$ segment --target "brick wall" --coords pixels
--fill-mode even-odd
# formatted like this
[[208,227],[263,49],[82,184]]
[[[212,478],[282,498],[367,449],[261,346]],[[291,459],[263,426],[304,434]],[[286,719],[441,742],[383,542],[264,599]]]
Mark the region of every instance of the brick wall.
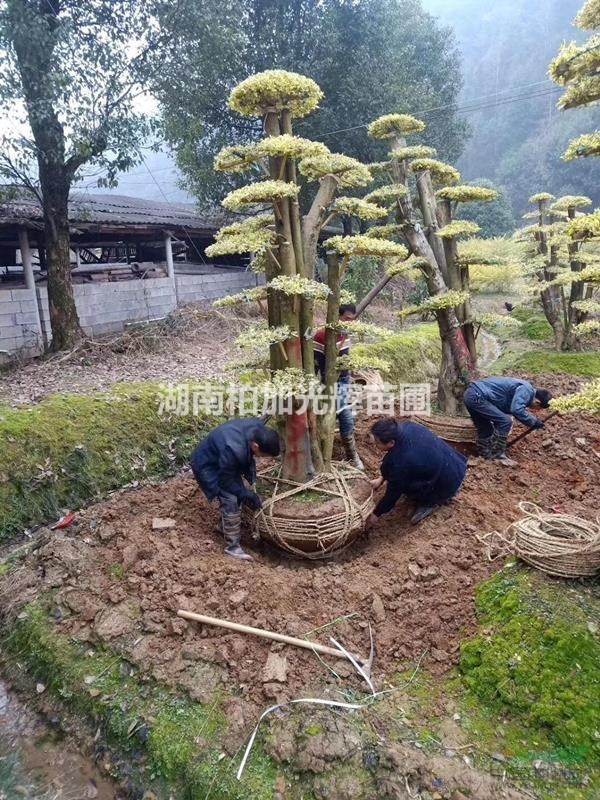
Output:
[[252,288],[262,283],[263,279],[255,273],[229,270],[227,271],[198,275],[186,275],[180,274],[176,275],[178,299],[180,305],[219,298],[229,294],[235,294],[246,288]]
[[[18,354],[26,357],[39,354],[42,349],[37,323],[37,318],[35,306],[36,301],[34,292],[26,288],[0,289],[0,351],[7,351],[12,354]],[[5,354],[0,354],[0,362],[6,360]]]
[[[163,317],[175,309],[176,303],[174,288],[169,278],[152,278],[154,279],[91,284],[74,284],[74,296],[82,328],[86,333],[97,335],[124,330],[125,322],[147,320]],[[50,328],[47,289],[43,287],[37,288],[42,316],[42,328],[46,337],[50,339]]]

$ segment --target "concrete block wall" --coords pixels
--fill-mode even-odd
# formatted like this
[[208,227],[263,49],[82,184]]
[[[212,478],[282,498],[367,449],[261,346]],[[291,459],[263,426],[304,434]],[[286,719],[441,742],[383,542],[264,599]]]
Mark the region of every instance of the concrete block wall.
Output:
[[16,289],[0,289],[0,351],[7,351],[12,354],[21,355],[27,357],[37,355],[43,350],[43,344],[40,337],[37,322],[35,293],[31,290],[26,288],[18,288]]
[[247,288],[252,288],[263,283],[263,278],[250,271],[246,272],[230,270],[198,275],[190,275],[176,274],[178,300],[179,306],[200,301],[217,299],[226,295],[237,293]]
[[[123,331],[126,322],[144,321],[165,317],[179,305],[211,300],[264,283],[263,278],[253,273],[230,270],[193,275],[176,275],[177,293],[170,277],[126,281],[74,285],[74,296],[82,328],[86,333],[95,335]],[[51,338],[47,287],[37,285],[35,293],[25,288],[0,290],[0,350],[31,356],[39,354],[43,349],[36,323],[36,302],[39,308],[43,336],[47,344]]]
[[[81,325],[84,331],[89,334],[99,335],[123,330],[126,322],[149,320],[164,317],[176,308],[176,301],[174,288],[170,278],[156,278],[152,279],[90,284],[74,284],[74,294]],[[50,329],[47,287],[37,287],[42,315],[42,327],[46,337],[50,339]]]

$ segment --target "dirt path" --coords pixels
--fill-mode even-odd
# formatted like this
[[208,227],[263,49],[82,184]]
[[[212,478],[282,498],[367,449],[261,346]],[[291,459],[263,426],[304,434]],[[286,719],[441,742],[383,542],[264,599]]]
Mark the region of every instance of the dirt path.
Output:
[[[500,566],[487,561],[477,535],[502,528],[519,516],[518,503],[523,500],[593,518],[597,512],[596,488],[600,481],[600,430],[596,421],[579,417],[564,417],[515,446],[518,470],[487,463],[471,468],[460,498],[415,529],[408,524],[406,507],[385,517],[369,539],[362,540],[337,560],[320,564],[291,560],[272,550],[258,551],[250,544],[257,561],[251,565],[226,559],[216,532],[216,509],[207,504],[188,473],[157,486],[126,491],[81,513],[77,525],[63,534],[51,534],[46,545],[28,558],[26,580],[35,592],[58,587],[59,627],[72,637],[117,645],[132,661],[161,680],[189,689],[191,696],[204,701],[219,685],[237,690],[255,712],[272,699],[284,699],[315,690],[334,679],[312,654],[294,650],[287,654],[287,681],[277,684],[263,672],[270,649],[266,642],[217,630],[201,629],[175,617],[179,607],[300,636],[340,618],[353,615],[335,626],[337,637],[360,653],[368,650],[368,621],[374,625],[377,650],[375,681],[381,687],[390,676],[420,658],[431,673],[443,673],[458,660],[459,643],[475,626],[474,587]],[[359,445],[372,475],[380,462],[367,440],[367,424],[359,425]],[[176,526],[163,532],[152,531],[152,517],[171,517]],[[573,382],[552,376],[546,383],[553,389],[570,390]],[[333,666],[352,683],[351,672],[343,661]],[[328,629],[316,638],[327,644]]]
[[501,346],[497,337],[482,330],[479,335],[478,342],[480,350],[479,354],[478,363],[479,369],[484,372],[488,372],[495,362],[499,359],[502,354]]

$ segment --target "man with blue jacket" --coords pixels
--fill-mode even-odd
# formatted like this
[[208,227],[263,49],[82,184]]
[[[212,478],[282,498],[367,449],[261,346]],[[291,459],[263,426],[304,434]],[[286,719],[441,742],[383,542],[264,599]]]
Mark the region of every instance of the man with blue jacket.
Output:
[[529,408],[548,408],[552,395],[547,389],[535,389],[528,381],[507,377],[491,377],[471,383],[465,392],[464,403],[478,431],[478,452],[483,458],[499,460],[508,465],[514,464],[506,455],[508,437],[511,431],[514,417],[523,424],[534,429],[544,428],[544,422],[528,411]]
[[253,560],[240,546],[241,532],[241,504],[257,511],[262,505],[259,495],[244,485],[244,478],[252,487],[256,480],[256,466],[255,457],[277,457],[280,451],[279,437],[275,431],[266,427],[261,420],[253,418],[231,420],[214,429],[197,447],[191,457],[191,467],[196,480],[209,501],[217,498],[220,506],[220,530],[225,540],[225,554],[243,560]]

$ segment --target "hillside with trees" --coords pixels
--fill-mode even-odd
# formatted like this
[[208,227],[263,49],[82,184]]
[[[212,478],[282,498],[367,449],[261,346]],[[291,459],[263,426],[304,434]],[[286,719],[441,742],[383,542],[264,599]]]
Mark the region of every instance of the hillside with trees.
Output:
[[459,164],[465,178],[471,180],[486,178],[507,188],[516,214],[525,212],[532,188],[541,187],[555,195],[587,195],[597,204],[600,200],[600,164],[567,162],[560,159],[572,138],[599,126],[600,112],[597,108],[580,109],[570,114],[561,113],[556,106],[561,91],[548,79],[548,66],[563,41],[581,41],[583,33],[571,25],[582,3],[577,0],[505,0],[501,3],[486,4],[484,11],[479,0],[424,0],[426,9],[454,28],[462,55],[464,85],[459,105],[464,111],[461,115],[470,125],[472,133]]

